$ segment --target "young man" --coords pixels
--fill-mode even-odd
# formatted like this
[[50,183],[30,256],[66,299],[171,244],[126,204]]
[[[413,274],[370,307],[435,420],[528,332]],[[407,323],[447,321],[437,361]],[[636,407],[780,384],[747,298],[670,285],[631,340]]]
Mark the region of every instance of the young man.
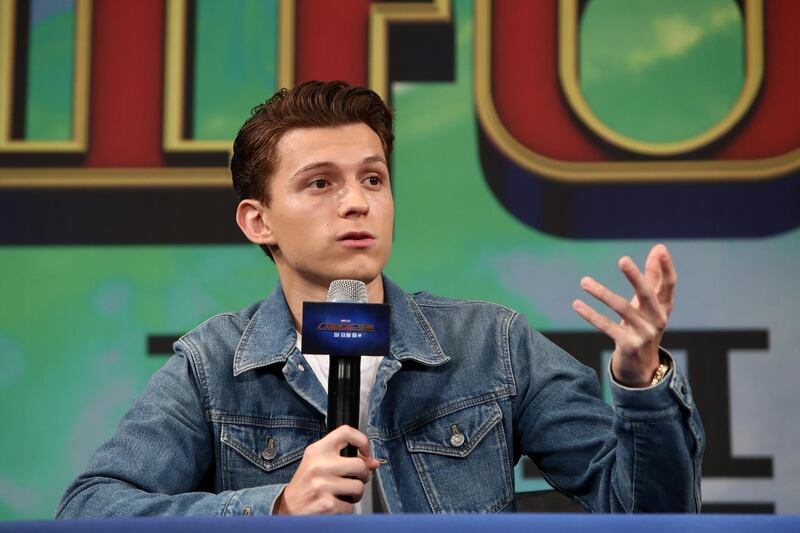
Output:
[[[375,93],[339,82],[309,82],[277,94],[254,111],[237,136],[231,167],[234,185],[241,198],[236,217],[242,231],[274,260],[281,281],[268,298],[238,313],[215,316],[176,342],[175,354],[151,380],[145,392],[124,417],[116,435],[97,451],[86,471],[69,487],[56,514],[60,516],[341,513],[355,511],[426,512],[514,510],[513,467],[523,453],[533,459],[551,484],[592,511],[698,511],[703,431],[686,381],[659,344],[671,310],[676,274],[665,246],[653,247],[642,273],[628,257],[618,263],[637,294],[630,303],[592,279],[583,277],[580,285],[623,319],[618,324],[579,300],[572,305],[582,317],[612,338],[616,345],[610,364],[614,410],[602,402],[597,376],[530,328],[516,312],[495,304],[451,300],[424,293],[407,294],[381,274],[391,251],[394,212],[388,162],[392,150],[391,113]],[[327,357],[299,352],[298,331],[302,330],[302,301],[324,301],[330,282],[337,279],[359,279],[366,284],[370,301],[391,304],[391,354],[362,369],[362,418],[360,428],[342,427],[325,435]],[[360,451],[358,458],[341,457],[340,450],[350,443]]]

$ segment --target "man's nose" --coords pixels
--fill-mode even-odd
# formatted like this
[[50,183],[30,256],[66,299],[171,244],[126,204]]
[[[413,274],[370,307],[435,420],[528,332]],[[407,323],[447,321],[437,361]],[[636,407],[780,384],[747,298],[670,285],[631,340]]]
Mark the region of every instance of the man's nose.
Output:
[[357,184],[349,184],[341,189],[339,201],[339,213],[341,217],[348,217],[354,215],[360,216],[366,214],[369,210],[369,203],[364,190]]

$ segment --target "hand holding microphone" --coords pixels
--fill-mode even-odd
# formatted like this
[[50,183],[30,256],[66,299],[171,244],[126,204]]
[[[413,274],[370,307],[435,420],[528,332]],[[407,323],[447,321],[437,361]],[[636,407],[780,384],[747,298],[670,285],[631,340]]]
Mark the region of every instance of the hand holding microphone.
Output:
[[[299,467],[275,505],[274,514],[348,514],[353,512],[353,504],[341,498],[345,497],[357,503],[362,497],[365,483],[369,480],[372,471],[380,465],[379,461],[371,456],[369,442],[366,435],[350,426],[343,425],[331,432],[322,439],[308,446],[305,451]],[[361,454],[357,457],[348,457],[340,455],[342,450],[348,446],[353,446]]]

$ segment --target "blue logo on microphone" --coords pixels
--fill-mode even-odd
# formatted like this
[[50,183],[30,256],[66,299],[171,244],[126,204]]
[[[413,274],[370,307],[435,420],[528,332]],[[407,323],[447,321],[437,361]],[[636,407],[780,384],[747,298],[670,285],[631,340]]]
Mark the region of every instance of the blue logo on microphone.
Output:
[[390,337],[390,306],[383,304],[303,302],[302,353],[344,356],[359,356],[363,355],[384,356],[389,355]]

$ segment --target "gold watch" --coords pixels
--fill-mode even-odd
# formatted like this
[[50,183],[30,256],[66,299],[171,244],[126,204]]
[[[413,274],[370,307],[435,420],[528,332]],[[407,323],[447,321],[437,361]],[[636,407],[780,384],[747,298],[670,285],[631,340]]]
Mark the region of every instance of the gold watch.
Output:
[[662,359],[659,365],[655,371],[651,381],[650,386],[656,385],[662,381],[664,377],[670,369],[669,362]]

